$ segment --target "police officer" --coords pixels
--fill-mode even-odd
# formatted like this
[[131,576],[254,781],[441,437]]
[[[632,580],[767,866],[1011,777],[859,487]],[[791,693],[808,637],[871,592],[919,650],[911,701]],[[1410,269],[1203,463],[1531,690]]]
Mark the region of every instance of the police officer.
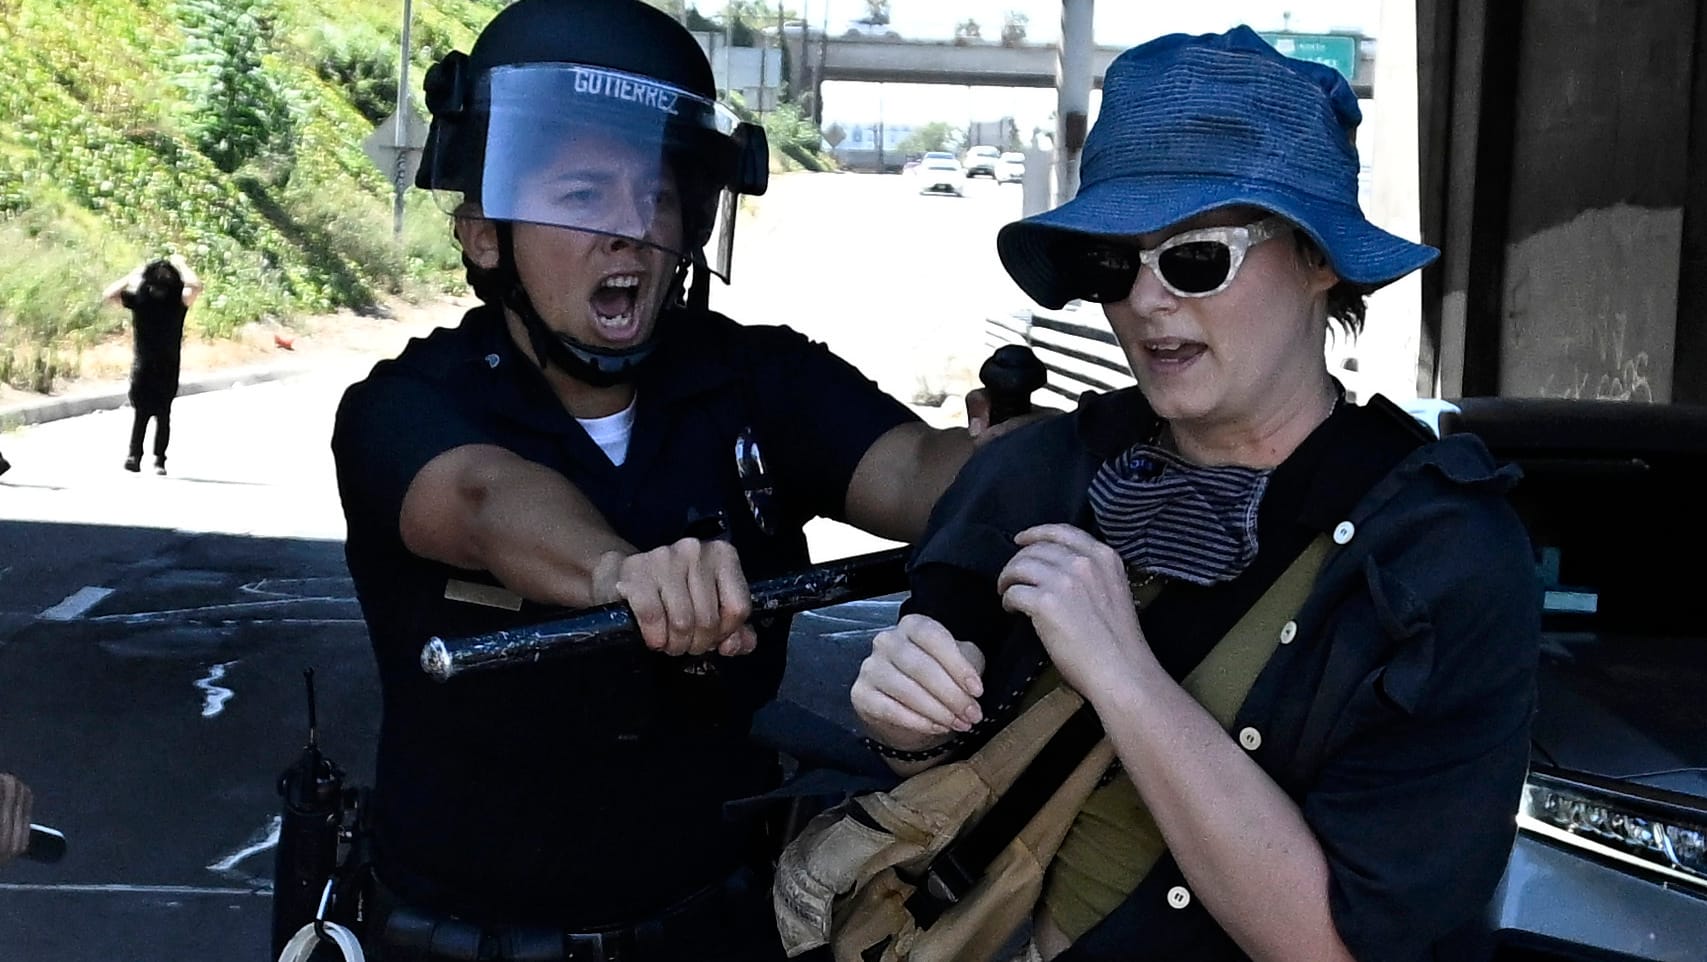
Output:
[[[787,620],[749,622],[748,581],[797,569],[809,562],[802,525],[816,515],[840,518],[886,538],[912,539],[973,446],[966,430],[931,430],[844,361],[787,328],[744,327],[704,307],[708,274],[727,271],[728,237],[713,230],[738,193],[761,193],[767,168],[763,134],[717,105],[709,62],[685,28],[638,0],[520,0],[496,15],[467,55],[453,51],[426,76],[432,125],[417,184],[448,196],[479,305],[456,327],[414,342],[347,392],[332,441],[348,528],[347,558],[378,660],[384,704],[372,808],[378,894],[366,941],[380,959],[757,959],[781,957],[753,832],[724,821],[723,803],[774,787],[778,758],[748,740],[752,712],[776,694],[784,668]],[[584,607],[619,600],[635,611],[646,645],[437,684],[418,669],[424,641],[541,620],[552,606]]]

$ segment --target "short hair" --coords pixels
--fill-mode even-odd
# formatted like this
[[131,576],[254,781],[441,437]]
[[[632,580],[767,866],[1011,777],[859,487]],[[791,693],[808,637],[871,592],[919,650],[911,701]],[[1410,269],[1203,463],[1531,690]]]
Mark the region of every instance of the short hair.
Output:
[[[1341,279],[1326,294],[1326,316],[1329,323],[1338,325],[1345,333],[1355,336],[1361,333],[1366,316],[1368,291],[1365,287]],[[1320,247],[1301,229],[1294,229],[1298,253],[1309,255],[1313,264],[1325,258]]]

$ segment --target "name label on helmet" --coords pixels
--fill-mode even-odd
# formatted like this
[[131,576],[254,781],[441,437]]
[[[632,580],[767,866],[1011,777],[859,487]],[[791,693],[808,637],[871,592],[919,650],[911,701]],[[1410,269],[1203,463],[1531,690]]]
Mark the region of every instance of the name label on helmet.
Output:
[[676,105],[678,94],[674,91],[662,86],[641,82],[627,76],[582,68],[575,68],[574,93],[602,96],[647,106],[673,116],[678,115]]

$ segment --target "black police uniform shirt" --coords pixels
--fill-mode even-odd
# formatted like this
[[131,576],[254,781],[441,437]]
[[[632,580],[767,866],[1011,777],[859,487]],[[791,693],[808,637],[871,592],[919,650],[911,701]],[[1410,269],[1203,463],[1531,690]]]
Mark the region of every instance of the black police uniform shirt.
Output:
[[378,662],[384,700],[374,798],[379,875],[398,895],[438,910],[489,921],[535,921],[584,928],[641,918],[726,875],[746,857],[747,833],[723,820],[722,804],[774,786],[778,759],[747,740],[752,711],[775,695],[784,669],[787,619],[757,620],[758,648],[743,657],[670,658],[636,645],[436,682],[421,673],[417,657],[428,638],[478,634],[562,614],[530,605],[514,611],[446,599],[447,582],[495,583],[488,573],[460,570],[410,554],[398,533],[401,503],[413,477],[432,458],[459,445],[496,444],[564,474],[589,498],[622,537],[644,551],[722,525],[752,581],[797,569],[810,562],[802,527],[811,517],[842,515],[851,475],[873,440],[915,415],[847,363],[787,327],[744,327],[718,314],[666,313],[655,353],[638,374],[636,419],[626,461],[615,467],[556,398],[531,360],[515,346],[496,309],[471,310],[460,325],[415,341],[348,391],[339,408],[332,444],[348,530],[346,554]]

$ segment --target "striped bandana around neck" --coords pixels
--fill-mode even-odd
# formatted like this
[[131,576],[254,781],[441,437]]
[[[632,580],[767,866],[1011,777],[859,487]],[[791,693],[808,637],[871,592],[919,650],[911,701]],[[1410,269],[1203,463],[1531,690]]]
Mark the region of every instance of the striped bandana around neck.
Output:
[[1230,581],[1244,571],[1257,554],[1257,510],[1272,469],[1195,465],[1151,443],[1140,443],[1101,465],[1089,487],[1089,501],[1103,538],[1130,568],[1202,586]]

